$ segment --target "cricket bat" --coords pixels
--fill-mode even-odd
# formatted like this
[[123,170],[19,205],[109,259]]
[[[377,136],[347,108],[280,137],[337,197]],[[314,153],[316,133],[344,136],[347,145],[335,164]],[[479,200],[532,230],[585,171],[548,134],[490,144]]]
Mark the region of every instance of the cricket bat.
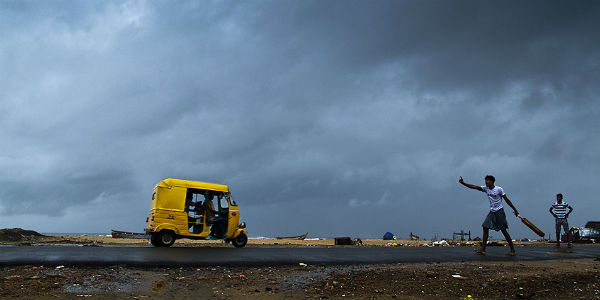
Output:
[[541,237],[544,237],[545,235],[546,234],[542,231],[532,223],[526,218],[520,216],[520,215],[516,216],[519,217],[521,220],[523,224],[524,224]]

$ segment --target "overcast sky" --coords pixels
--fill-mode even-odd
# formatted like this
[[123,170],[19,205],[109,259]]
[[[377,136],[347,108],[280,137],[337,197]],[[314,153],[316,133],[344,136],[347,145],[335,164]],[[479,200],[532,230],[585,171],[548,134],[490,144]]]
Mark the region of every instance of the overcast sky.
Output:
[[[471,230],[478,237],[490,204],[484,194],[458,185],[459,175],[470,183],[483,185],[483,176],[492,173],[523,216],[554,236],[553,218],[547,211],[559,191],[574,208],[569,225],[582,226],[589,220],[600,220],[597,189],[600,160],[600,6],[598,2],[501,1],[274,1],[0,1],[0,228],[19,227],[45,232],[110,232],[110,228],[143,232],[154,184],[167,177],[229,184],[251,236],[295,235],[309,231],[311,236],[381,237],[387,230],[405,239],[412,232],[423,237],[452,237],[452,231]],[[516,238],[535,236],[507,210],[510,232]]]

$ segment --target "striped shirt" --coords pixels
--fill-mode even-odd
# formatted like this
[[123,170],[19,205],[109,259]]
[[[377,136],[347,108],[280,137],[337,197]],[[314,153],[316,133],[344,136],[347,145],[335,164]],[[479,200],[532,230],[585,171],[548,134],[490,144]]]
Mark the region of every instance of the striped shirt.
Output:
[[567,215],[569,205],[565,202],[560,203],[555,202],[555,203],[551,205],[551,208],[556,216],[558,217],[556,218],[562,219],[566,218],[566,213]]

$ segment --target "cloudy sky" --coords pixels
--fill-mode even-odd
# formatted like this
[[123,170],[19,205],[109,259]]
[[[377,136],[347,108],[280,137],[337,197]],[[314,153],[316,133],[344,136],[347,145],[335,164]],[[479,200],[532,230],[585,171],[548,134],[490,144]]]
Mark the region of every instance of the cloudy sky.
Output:
[[[470,230],[481,236],[481,224],[490,206],[484,194],[458,185],[458,177],[482,186],[484,175],[493,173],[519,211],[550,234],[555,229],[548,208],[560,191],[574,208],[569,224],[581,227],[587,220],[600,220],[600,207],[595,193],[600,162],[600,6],[597,2],[492,1],[257,1],[0,1],[0,227],[19,227],[46,232],[108,232],[112,229],[143,231],[153,186],[163,178],[179,178],[229,184],[251,236],[293,235],[309,231],[311,236],[381,237],[388,230],[403,238],[413,232],[424,237],[451,237],[453,231]],[[513,237],[535,237],[514,215],[507,216]]]

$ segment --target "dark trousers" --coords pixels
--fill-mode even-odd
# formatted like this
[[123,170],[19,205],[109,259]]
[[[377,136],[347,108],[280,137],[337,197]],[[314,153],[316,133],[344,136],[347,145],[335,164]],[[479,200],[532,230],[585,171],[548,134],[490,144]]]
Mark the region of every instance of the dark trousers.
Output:
[[216,216],[213,220],[210,235],[216,237],[222,237],[224,236],[226,231],[227,221],[224,217],[220,216]]

